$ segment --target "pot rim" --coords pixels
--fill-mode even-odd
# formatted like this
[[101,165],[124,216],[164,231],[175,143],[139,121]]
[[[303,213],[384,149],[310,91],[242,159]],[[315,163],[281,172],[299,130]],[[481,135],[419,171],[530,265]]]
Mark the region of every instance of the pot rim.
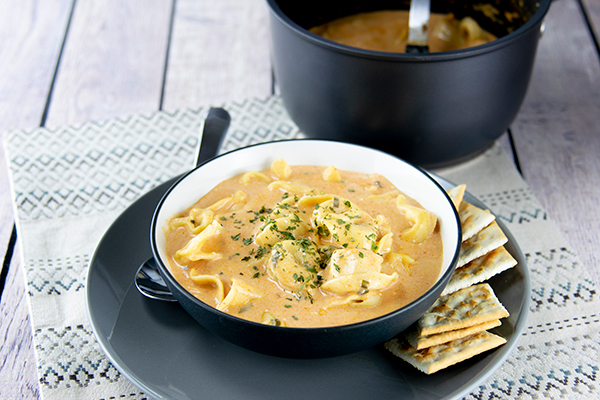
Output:
[[414,308],[427,299],[430,294],[437,291],[441,292],[449,280],[457,265],[461,245],[462,229],[459,216],[455,207],[452,208],[457,226],[457,235],[458,239],[454,251],[454,255],[445,271],[429,289],[411,302],[400,308],[383,315],[370,319],[349,324],[320,327],[289,327],[268,325],[240,318],[217,309],[205,303],[194,296],[177,281],[168,268],[162,261],[154,233],[160,230],[159,214],[162,207],[173,190],[190,175],[213,160],[255,147],[281,142],[305,141],[312,142],[329,142],[352,146],[360,147],[392,157],[410,167],[414,168],[435,185],[442,193],[451,206],[452,201],[447,193],[437,181],[421,167],[410,163],[398,157],[379,150],[359,145],[326,139],[287,139],[273,142],[257,143],[221,154],[197,166],[184,174],[172,184],[162,197],[155,209],[151,222],[150,237],[152,252],[163,278],[176,288],[178,293],[204,310],[214,314],[221,318],[237,323],[248,324],[258,329],[275,330],[289,333],[300,332],[308,334],[322,334],[326,332],[333,333],[358,329],[385,321],[393,318],[398,314]]
[[362,49],[337,43],[322,37],[303,28],[286,15],[277,4],[277,0],[266,0],[272,14],[278,18],[280,22],[284,24],[299,36],[312,43],[321,47],[351,56],[355,56],[379,60],[403,62],[431,62],[451,60],[470,57],[490,52],[508,45],[519,37],[540,26],[551,4],[552,0],[540,0],[538,3],[538,9],[526,23],[514,31],[500,38],[482,45],[464,49],[433,53],[421,54],[399,53],[386,52]]

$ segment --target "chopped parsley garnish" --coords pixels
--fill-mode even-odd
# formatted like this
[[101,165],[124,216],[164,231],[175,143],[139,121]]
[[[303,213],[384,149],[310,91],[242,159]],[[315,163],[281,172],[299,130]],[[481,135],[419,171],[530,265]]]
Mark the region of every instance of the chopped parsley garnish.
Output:
[[259,259],[265,256],[269,251],[268,249],[262,246],[259,246],[257,250],[255,255],[255,259]]

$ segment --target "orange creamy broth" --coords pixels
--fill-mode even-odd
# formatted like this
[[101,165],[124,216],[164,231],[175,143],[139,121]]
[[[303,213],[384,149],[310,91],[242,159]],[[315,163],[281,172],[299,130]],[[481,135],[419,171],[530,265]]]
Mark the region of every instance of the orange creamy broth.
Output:
[[[316,193],[328,193],[350,201],[373,217],[383,214],[389,222],[394,233],[391,253],[401,253],[412,257],[416,261],[407,268],[400,262],[390,263],[391,257],[384,257],[381,272],[387,274],[397,273],[398,277],[396,281],[381,291],[381,299],[378,305],[369,307],[360,307],[348,305],[330,307],[331,302],[342,300],[346,297],[324,291],[320,288],[310,289],[310,297],[306,291],[292,291],[281,286],[268,270],[271,252],[269,246],[257,246],[255,235],[265,223],[256,217],[269,215],[264,210],[271,209],[287,195],[282,189],[268,190],[269,183],[253,178],[246,184],[240,184],[241,175],[223,181],[186,211],[174,217],[186,216],[192,208],[205,208],[241,190],[246,194],[245,203],[240,209],[216,212],[215,218],[224,228],[222,233],[210,239],[203,247],[202,251],[220,253],[220,257],[214,260],[200,260],[181,265],[176,260],[175,253],[184,246],[193,236],[187,228],[182,226],[172,229],[165,228],[167,243],[166,250],[174,277],[192,294],[209,305],[216,307],[220,301],[216,296],[216,286],[211,283],[200,284],[191,279],[190,275],[216,275],[224,283],[225,296],[230,289],[232,278],[239,279],[256,289],[263,295],[239,306],[226,308],[222,311],[245,319],[264,323],[264,316],[269,315],[291,327],[318,327],[348,324],[386,314],[405,305],[418,297],[434,284],[441,270],[442,258],[442,243],[438,224],[432,234],[422,243],[401,240],[398,234],[411,226],[405,215],[398,209],[394,200],[385,203],[368,200],[368,196],[400,191],[382,175],[340,171],[341,182],[325,181],[322,177],[324,167],[308,166],[292,166],[292,175],[285,180],[315,188]],[[310,223],[315,206],[298,206],[300,218]],[[269,170],[263,173],[273,180],[279,179]],[[319,241],[315,232],[307,234],[312,240]],[[410,204],[419,205],[413,199],[409,199]],[[331,243],[321,243],[324,248]]]
[[[408,39],[408,20],[409,12],[400,10],[388,10],[357,14],[340,18],[310,29],[310,31],[335,42],[358,48],[377,51],[405,53]],[[429,52],[433,53],[467,48],[485,44],[498,38],[484,30],[471,17],[466,17],[461,20],[456,19],[452,14],[442,14],[432,13],[430,17],[430,23],[428,39]]]

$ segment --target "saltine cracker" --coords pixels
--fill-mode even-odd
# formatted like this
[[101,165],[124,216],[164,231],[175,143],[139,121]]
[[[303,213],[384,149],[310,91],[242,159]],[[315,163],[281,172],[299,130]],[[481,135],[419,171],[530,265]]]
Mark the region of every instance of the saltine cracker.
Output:
[[385,347],[395,355],[427,374],[431,374],[449,366],[470,358],[476,355],[499,346],[507,342],[505,339],[497,335],[484,331],[473,335],[446,343],[420,350],[417,350],[404,340],[400,338],[393,339],[385,343]]
[[508,239],[495,220],[485,228],[467,240],[462,243],[459,255],[459,260],[456,268],[460,268],[476,258],[480,257],[497,248],[504,245],[508,240]]
[[418,350],[445,343],[462,338],[500,326],[501,324],[500,320],[494,320],[461,329],[449,331],[431,335],[419,335],[416,330],[411,330],[404,335],[407,341]]
[[455,269],[447,285],[441,294],[445,295],[481,282],[488,280],[489,278],[515,266],[517,262],[505,248],[503,245],[473,260],[460,268]]
[[455,207],[458,211],[460,206],[463,199],[466,188],[466,184],[461,184],[447,191],[447,193],[454,204]]
[[436,301],[430,308],[416,323],[417,330],[420,335],[430,335],[453,330],[461,329],[493,320],[504,318],[510,315],[495,295],[490,285],[485,283],[468,287],[447,295],[439,297]]
[[462,231],[462,241],[467,240],[490,224],[495,220],[495,216],[490,211],[482,209],[465,201],[462,201],[459,208],[459,216],[461,221]]

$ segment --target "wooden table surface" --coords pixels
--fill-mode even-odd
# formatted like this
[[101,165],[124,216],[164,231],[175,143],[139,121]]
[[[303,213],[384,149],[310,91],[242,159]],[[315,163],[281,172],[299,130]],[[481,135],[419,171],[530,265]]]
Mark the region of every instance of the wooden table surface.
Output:
[[[268,96],[275,91],[270,61],[268,11],[264,0],[21,0],[0,2],[0,132],[44,126],[49,128],[155,111],[220,104],[230,100]],[[596,285],[600,285],[600,214],[598,203],[600,196],[600,65],[598,38],[600,31],[600,3],[596,0],[555,0],[547,16],[545,33],[540,42],[535,68],[525,102],[502,142],[510,150],[523,177],[587,269]],[[15,227],[4,151],[0,150],[0,250],[3,256],[0,279],[0,399],[39,398],[35,358],[17,233]]]

